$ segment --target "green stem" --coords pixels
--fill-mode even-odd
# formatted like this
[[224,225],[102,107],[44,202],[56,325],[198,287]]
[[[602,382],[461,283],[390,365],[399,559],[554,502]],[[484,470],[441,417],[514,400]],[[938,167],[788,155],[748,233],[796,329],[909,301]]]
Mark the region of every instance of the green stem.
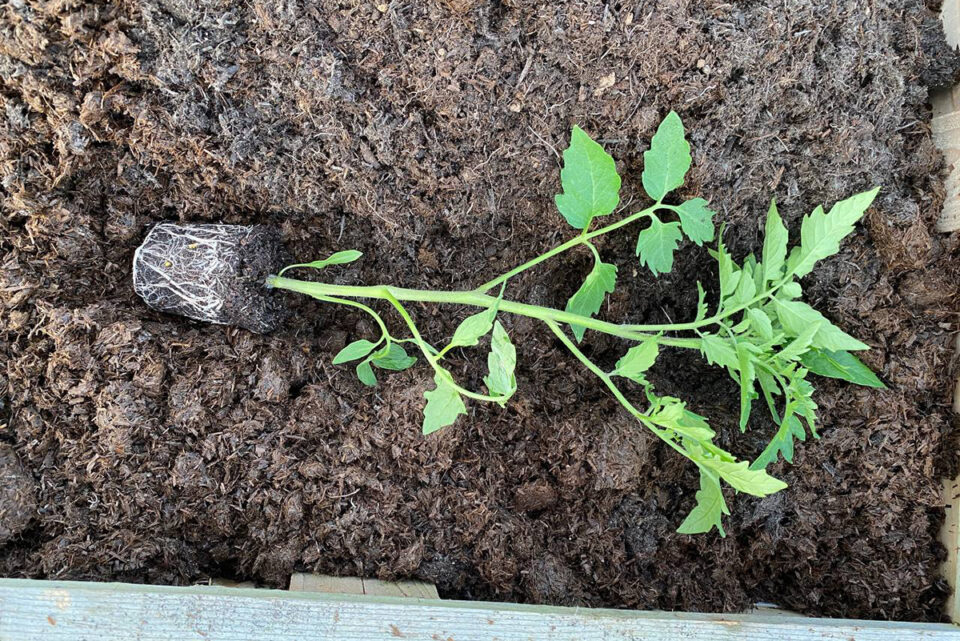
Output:
[[682,331],[695,330],[701,327],[717,324],[729,317],[754,305],[761,300],[772,298],[781,287],[792,280],[794,274],[790,273],[767,290],[748,301],[739,305],[725,310],[721,313],[696,321],[666,325],[639,325],[625,324],[620,327],[630,331]]
[[651,332],[673,331],[677,325],[657,325],[647,326],[647,332],[637,331],[635,326],[620,325],[564,311],[502,299],[475,291],[442,291],[420,290],[379,285],[375,286],[351,286],[302,281],[272,275],[267,281],[269,286],[310,295],[314,297],[365,298],[374,299],[463,305],[488,308],[498,305],[501,311],[545,321],[584,326],[592,330],[632,340],[640,341],[656,338],[661,345],[699,350],[701,342],[700,338],[684,338],[658,337]]
[[654,424],[656,420],[637,409],[622,393],[609,375],[589,359],[565,333],[557,323],[552,321],[543,321],[568,349],[585,367],[599,378],[622,406],[643,424],[679,453],[686,456],[686,452],[671,437],[672,431],[658,427]]
[[443,377],[455,389],[462,395],[475,400],[502,403],[510,397],[485,395],[468,390],[458,385],[446,369],[439,365],[436,358],[431,353],[411,316],[397,298],[387,291],[384,299],[391,303],[406,323],[415,341],[422,353],[437,375]]
[[369,307],[358,302],[347,299],[338,298],[331,296],[316,296],[317,299],[326,302],[345,305],[359,309],[367,313],[375,320],[381,331],[383,337],[389,340],[393,340],[382,318],[373,310]]
[[635,213],[621,220],[588,233],[582,233],[555,248],[524,263],[500,276],[477,287],[474,291],[480,293],[486,292],[493,287],[505,282],[510,278],[550,258],[597,237],[618,229],[644,217],[652,214],[662,205],[658,202],[642,211]]

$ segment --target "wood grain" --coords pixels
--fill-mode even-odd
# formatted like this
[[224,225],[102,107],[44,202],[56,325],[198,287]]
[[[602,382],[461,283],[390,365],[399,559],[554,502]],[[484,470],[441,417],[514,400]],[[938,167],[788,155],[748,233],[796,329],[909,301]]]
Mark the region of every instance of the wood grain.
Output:
[[99,641],[168,641],[172,640],[233,641],[252,639],[271,641],[494,641],[611,641],[617,639],[711,641],[742,641],[748,639],[784,641],[960,641],[960,629],[948,624],[925,624],[819,619],[764,614],[724,615],[562,608],[492,603],[448,601],[199,586],[182,587],[0,579],[0,640],[45,641],[88,639]]

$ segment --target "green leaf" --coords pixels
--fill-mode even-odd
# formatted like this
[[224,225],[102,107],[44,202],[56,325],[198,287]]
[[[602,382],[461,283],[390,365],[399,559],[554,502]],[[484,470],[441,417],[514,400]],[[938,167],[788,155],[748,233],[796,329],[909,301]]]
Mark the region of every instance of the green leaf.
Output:
[[815,438],[819,438],[816,428],[816,410],[819,408],[812,398],[814,390],[811,384],[802,377],[806,375],[806,370],[800,369],[791,380],[788,389],[789,398],[795,407],[795,412],[806,420],[808,427]]
[[767,282],[773,282],[779,280],[782,276],[783,268],[787,253],[788,233],[787,229],[784,225],[778,211],[775,200],[771,200],[765,224],[764,241],[761,255],[764,277]]
[[739,283],[740,271],[736,268],[736,264],[726,250],[721,238],[718,242],[717,249],[713,254],[718,262],[718,267],[721,303],[728,295],[734,292]]
[[799,298],[802,294],[802,289],[800,284],[796,282],[787,282],[778,292],[778,297],[788,299],[792,299]]
[[863,386],[886,389],[884,383],[877,377],[875,373],[855,356],[845,351],[837,351],[813,349],[804,354],[800,360],[803,365],[812,372],[821,376],[845,380]]
[[458,391],[438,372],[434,379],[436,385],[435,389],[426,391],[424,395],[427,401],[424,411],[424,419],[422,429],[424,436],[454,423],[459,415],[466,413],[466,408]]
[[640,257],[641,264],[646,266],[656,275],[671,272],[673,264],[673,254],[682,238],[679,222],[662,223],[656,216],[651,215],[651,225],[639,233],[636,252]]
[[710,364],[715,364],[736,371],[739,366],[738,357],[734,347],[731,346],[730,342],[716,335],[708,334],[703,334],[701,342],[701,350]]
[[778,455],[782,453],[783,457],[788,463],[792,463],[794,448],[794,437],[804,442],[806,438],[806,433],[799,419],[793,414],[789,414],[781,424],[774,437],[757,458],[749,467],[753,470],[761,470],[770,464],[776,462]]
[[[569,300],[564,311],[583,316],[592,316],[599,311],[603,303],[605,294],[614,292],[616,283],[617,269],[615,265],[597,261],[579,289]],[[571,329],[578,342],[582,340],[586,328],[582,326],[571,324]]]
[[500,321],[496,321],[494,325],[491,346],[491,351],[488,356],[488,366],[489,374],[483,379],[491,395],[507,397],[499,402],[502,407],[508,398],[515,393],[517,386],[514,372],[516,363],[516,350]]
[[854,351],[869,349],[869,346],[847,334],[835,326],[819,312],[801,301],[786,301],[774,298],[773,305],[781,324],[787,333],[792,336],[799,336],[812,324],[820,324],[812,342],[813,346],[835,351],[846,350]]
[[355,250],[344,250],[335,253],[325,259],[314,261],[309,263],[295,264],[284,267],[279,274],[281,276],[289,269],[304,267],[308,268],[321,269],[327,266],[346,264],[357,260],[363,255],[362,252]]
[[780,395],[780,389],[774,376],[763,368],[759,368],[756,373],[759,384],[766,403],[774,421],[780,424],[780,417],[777,410],[774,396]]
[[416,357],[408,356],[404,348],[399,344],[394,342],[385,348],[377,352],[372,359],[372,364],[380,368],[397,371],[401,371],[406,369],[416,363]]
[[617,361],[616,368],[611,374],[628,378],[640,384],[645,384],[646,380],[643,375],[655,362],[659,353],[659,346],[656,339],[648,339],[635,346],[630,348],[624,356]]
[[696,505],[676,531],[681,534],[693,534],[706,533],[716,527],[722,537],[727,536],[721,524],[722,516],[730,514],[724,499],[719,482],[701,469],[700,476],[700,488],[696,494]]
[[560,173],[563,193],[555,195],[555,202],[560,212],[571,226],[577,229],[586,229],[593,217],[609,215],[618,205],[621,180],[616,170],[614,160],[577,125],[572,128],[570,145],[563,153],[564,165]]
[[874,199],[879,190],[879,186],[872,190],[860,193],[835,204],[828,213],[824,214],[822,207],[818,207],[810,214],[804,217],[801,226],[801,246],[793,250],[787,264],[788,272],[800,277],[810,273],[817,262],[838,252],[840,241],[852,232],[855,224],[863,215]]
[[705,299],[705,291],[700,281],[697,281],[698,299],[695,322],[702,320],[707,317],[708,309]]
[[372,368],[369,360],[364,360],[356,366],[356,373],[360,381],[367,386],[375,387],[377,384],[377,380]]
[[751,411],[752,401],[756,396],[754,389],[755,376],[755,369],[751,355],[744,345],[737,345],[737,356],[741,391],[740,394],[740,414],[739,425],[741,432],[745,431]]
[[351,343],[344,347],[334,358],[332,362],[335,365],[341,364],[362,358],[368,355],[377,345],[373,342],[363,339]]
[[777,355],[784,361],[795,360],[805,353],[809,348],[821,326],[820,322],[812,323],[803,329],[792,341],[779,351]]
[[647,395],[651,402],[651,409],[647,411],[651,420],[656,424],[695,441],[702,447],[712,447],[711,441],[716,435],[703,417],[686,409],[685,404],[677,398],[667,396],[663,397],[657,397],[647,388]]
[[700,197],[683,202],[677,209],[683,232],[688,238],[699,246],[704,242],[713,241],[715,232],[712,218],[715,213],[707,207],[708,202]]
[[753,275],[745,265],[740,272],[736,287],[733,293],[724,303],[733,306],[737,306],[749,303],[753,300],[757,293],[755,282]]
[[750,322],[751,326],[758,336],[764,340],[770,341],[774,338],[772,323],[768,315],[762,309],[756,308],[750,308],[746,310],[746,315]]
[[661,201],[665,195],[683,184],[685,175],[691,164],[690,146],[685,139],[684,128],[680,117],[672,110],[661,123],[651,141],[650,149],[644,153],[644,167],[642,175],[642,183],[647,194],[655,201]]
[[462,347],[474,346],[478,344],[481,337],[487,334],[492,329],[494,320],[497,310],[494,306],[490,308],[468,317],[461,322],[455,331],[449,347]]
[[746,461],[733,462],[714,458],[707,458],[697,462],[716,472],[720,477],[738,491],[761,497],[771,494],[786,488],[787,484],[761,470],[751,470]]

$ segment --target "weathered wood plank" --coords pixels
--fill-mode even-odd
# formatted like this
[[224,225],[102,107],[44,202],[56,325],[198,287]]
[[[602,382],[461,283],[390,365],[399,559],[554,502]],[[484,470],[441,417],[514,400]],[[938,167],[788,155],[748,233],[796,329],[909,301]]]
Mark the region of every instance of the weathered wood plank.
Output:
[[[947,557],[942,567],[942,573],[954,591],[946,602],[946,613],[954,623],[960,623],[960,565],[960,519],[960,476],[954,479],[945,481],[943,487],[943,498],[945,506],[945,518],[940,534],[940,539],[947,551]],[[954,391],[953,410],[960,415],[960,378],[958,378]],[[960,353],[960,334],[955,338],[954,346],[955,353]]]
[[390,582],[373,579],[364,579],[352,577],[341,577],[303,573],[293,573],[290,578],[289,590],[335,594],[358,594],[428,599],[439,599],[436,587],[429,583],[417,581],[404,581]]
[[[947,190],[946,202],[937,226],[939,231],[952,231],[960,228],[960,169],[956,166],[960,160],[960,128],[955,119],[951,122],[947,116],[960,114],[960,85],[955,85],[952,90],[931,96],[935,118],[931,124],[935,144],[943,150],[947,161],[951,165],[945,186]],[[947,558],[941,570],[954,592],[946,602],[946,612],[954,623],[960,623],[960,540],[960,477],[944,482],[943,496],[946,507],[945,518],[940,537],[947,551]],[[954,47],[960,45],[960,0],[947,0],[942,4],[941,18],[948,43]],[[954,387],[953,410],[960,415],[960,377]],[[955,340],[955,353],[960,353],[960,335]]]
[[341,577],[326,575],[317,575],[306,573],[293,573],[290,578],[289,591],[309,592],[333,594],[353,594],[360,595],[365,594],[363,578],[355,577]]
[[173,640],[236,641],[251,639],[285,641],[501,641],[611,641],[617,639],[652,641],[683,639],[691,641],[741,641],[749,639],[784,641],[960,641],[960,628],[945,624],[919,624],[800,618],[765,615],[722,615],[601,610],[294,592],[206,586],[178,587],[1,579],[0,584],[0,637],[3,641],[112,640],[167,641]]
[[404,581],[390,582],[373,579],[363,579],[364,593],[365,595],[427,599],[440,599],[437,590],[433,584],[417,581]]

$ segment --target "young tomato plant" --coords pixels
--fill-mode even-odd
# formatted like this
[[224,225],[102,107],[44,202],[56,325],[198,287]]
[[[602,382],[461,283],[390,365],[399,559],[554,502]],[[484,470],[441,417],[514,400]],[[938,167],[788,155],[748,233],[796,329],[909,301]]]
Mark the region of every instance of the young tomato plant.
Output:
[[[692,159],[680,116],[672,112],[661,123],[644,155],[642,183],[652,205],[591,231],[597,221],[611,215],[618,206],[621,181],[612,158],[579,127],[573,127],[570,144],[563,154],[562,191],[555,199],[560,214],[579,233],[566,242],[469,291],[425,291],[381,285],[367,286],[337,285],[288,279],[282,273],[294,267],[322,268],[359,259],[359,251],[341,251],[324,260],[291,266],[267,281],[270,286],[307,294],[319,300],[358,308],[375,319],[382,335],[375,341],[362,339],[349,344],[334,358],[334,364],[356,362],[357,376],[366,385],[376,385],[376,370],[401,370],[414,365],[416,358],[407,354],[404,344],[414,344],[433,371],[434,387],[425,393],[424,435],[450,425],[466,412],[465,399],[505,404],[518,388],[514,372],[517,353],[497,315],[516,314],[538,319],[594,375],[638,422],[699,468],[700,484],[695,507],[678,528],[680,533],[724,532],[720,518],[729,512],[720,483],[750,495],[765,496],[787,487],[765,469],[780,457],[792,463],[795,439],[805,440],[808,432],[816,437],[816,407],[809,372],[872,387],[884,387],[878,378],[851,353],[869,347],[837,327],[801,299],[800,278],[810,273],[817,262],[838,252],[840,241],[851,233],[879,190],[874,188],[837,203],[827,213],[819,206],[802,220],[800,244],[788,251],[788,233],[774,203],[769,206],[761,255],[736,264],[719,239],[711,255],[717,264],[720,297],[714,310],[709,310],[701,282],[696,316],[690,321],[657,325],[618,324],[593,318],[617,283],[617,267],[603,260],[592,239],[636,223],[647,223],[637,235],[636,252],[640,263],[656,274],[671,272],[675,252],[684,236],[698,245],[715,240],[713,213],[701,197],[669,205],[664,199],[682,185]],[[645,375],[664,348],[698,350],[710,364],[724,368],[739,386],[740,430],[746,430],[754,401],[761,396],[778,429],[754,462],[740,460],[717,445],[707,419],[689,410],[682,399],[658,395]],[[563,311],[504,299],[504,289],[512,277],[581,244],[592,252],[594,265]],[[439,350],[426,341],[403,303],[411,301],[471,306],[482,309],[462,322],[446,345]],[[485,393],[463,388],[444,365],[444,357],[454,348],[476,346],[487,333],[491,335]],[[577,347],[588,330],[619,337],[629,345],[611,371],[604,371]],[[399,339],[390,334],[379,313],[355,299],[387,300],[403,320],[411,336]],[[642,407],[622,393],[621,385],[638,386],[647,402]]]

